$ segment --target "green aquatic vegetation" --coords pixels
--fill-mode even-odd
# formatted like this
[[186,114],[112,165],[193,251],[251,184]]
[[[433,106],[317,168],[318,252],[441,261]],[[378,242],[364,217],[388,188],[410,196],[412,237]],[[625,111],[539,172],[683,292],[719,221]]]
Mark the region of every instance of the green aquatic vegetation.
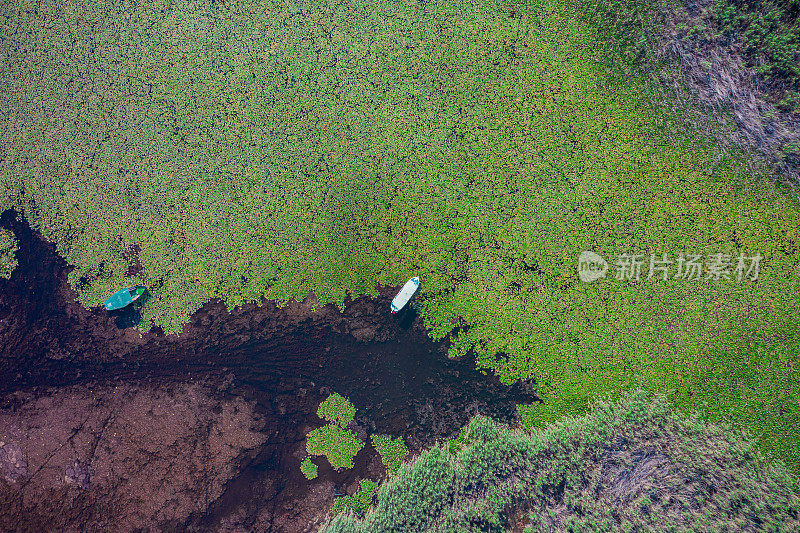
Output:
[[353,420],[356,410],[350,401],[337,393],[332,393],[329,397],[320,404],[317,411],[317,415],[321,418],[330,422],[335,423],[342,427],[346,427]]
[[348,510],[358,516],[363,516],[369,509],[372,503],[373,498],[377,491],[378,487],[378,483],[367,479],[363,479],[359,481],[360,487],[358,491],[352,496],[344,496],[336,498],[332,510],[333,513],[339,513]]
[[332,393],[318,406],[317,415],[330,423],[308,433],[306,447],[309,454],[316,455],[324,455],[336,470],[353,467],[353,458],[365,444],[362,440],[358,439],[354,432],[346,428],[353,420],[356,409],[348,399],[336,393]]
[[[765,448],[799,468],[800,402],[796,357],[800,277],[800,213],[796,200],[774,185],[769,168],[752,164],[745,154],[719,147],[712,132],[692,131],[674,97],[646,83],[636,60],[649,55],[651,5],[623,0],[525,3],[369,0],[341,5],[313,1],[298,5],[282,1],[213,3],[192,0],[69,4],[47,0],[31,10],[23,3],[3,4],[0,46],[0,206],[15,206],[74,268],[67,277],[82,305],[97,306],[121,286],[146,285],[152,296],[142,309],[140,329],[179,333],[192,313],[214,297],[230,308],[265,297],[283,304],[314,292],[320,303],[343,306],[346,296],[376,295],[378,284],[399,285],[413,272],[425,275],[417,297],[430,335],[439,340],[452,331],[452,356],[475,352],[479,366],[508,382],[530,378],[540,384],[546,403],[522,408],[529,424],[542,424],[568,413],[580,414],[597,394],[618,393],[641,382],[673,393],[673,402],[751,427]],[[614,260],[621,253],[666,254],[673,260],[681,253],[763,255],[759,280],[616,280]],[[590,249],[610,261],[607,278],[586,284],[577,277],[577,256]],[[142,272],[129,278],[123,253],[138,244]],[[717,388],[696,392],[708,375]]]
[[356,437],[354,432],[341,427],[335,424],[329,424],[320,428],[315,429],[308,433],[306,447],[308,453],[312,455],[322,455],[326,457],[334,469],[339,470],[343,468],[353,468],[353,457],[364,447],[364,442]]
[[511,429],[478,415],[462,430],[462,447],[452,454],[443,443],[426,450],[380,486],[376,506],[362,518],[351,515],[336,516],[324,527],[326,532],[441,531],[499,532],[510,530],[510,520],[528,532],[551,531],[556,517],[566,530],[641,530],[720,531],[757,520],[765,529],[789,531],[800,528],[798,487],[782,462],[768,463],[750,437],[724,425],[715,425],[675,412],[664,395],[654,395],[641,389],[623,394],[616,401],[609,398],[591,402],[588,413],[580,417],[566,417],[547,427],[529,432],[522,429]]
[[13,271],[19,265],[15,255],[19,247],[16,237],[11,231],[0,228],[0,278],[10,278]]
[[318,467],[315,463],[312,462],[310,457],[305,457],[301,463],[300,467],[301,471],[305,477],[309,480],[313,480],[317,477]]
[[391,475],[396,474],[402,463],[403,458],[407,455],[409,451],[401,435],[393,439],[392,436],[372,434],[371,438],[372,444],[381,457],[383,463],[387,468],[388,473]]

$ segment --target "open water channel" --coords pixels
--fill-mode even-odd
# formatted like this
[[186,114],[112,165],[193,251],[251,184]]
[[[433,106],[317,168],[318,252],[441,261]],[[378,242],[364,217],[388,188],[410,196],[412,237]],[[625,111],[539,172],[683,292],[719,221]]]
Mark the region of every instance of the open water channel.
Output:
[[[354,491],[360,478],[381,479],[387,475],[368,439],[374,432],[403,437],[413,453],[452,436],[477,412],[513,424],[517,404],[537,401],[532,384],[503,385],[495,377],[476,371],[473,359],[451,360],[446,357],[447,341],[432,342],[412,309],[391,316],[388,305],[398,288],[382,287],[380,297],[349,300],[344,313],[329,305],[312,312],[313,296],[280,309],[269,301],[247,305],[230,312],[216,299],[195,313],[181,335],[165,335],[157,328],[143,335],[132,328],[120,328],[101,306],[88,310],[79,305],[67,280],[68,266],[45,241],[12,211],[5,212],[0,224],[13,230],[20,242],[19,266],[10,280],[0,280],[0,504],[6,510],[0,518],[0,529],[35,530],[102,528],[113,523],[126,530],[146,529],[212,531],[316,531],[336,495]],[[368,443],[356,456],[354,469],[336,472],[319,456],[319,477],[308,482],[299,471],[308,430],[324,425],[316,415],[317,406],[332,391],[350,398],[357,410],[353,428]]]

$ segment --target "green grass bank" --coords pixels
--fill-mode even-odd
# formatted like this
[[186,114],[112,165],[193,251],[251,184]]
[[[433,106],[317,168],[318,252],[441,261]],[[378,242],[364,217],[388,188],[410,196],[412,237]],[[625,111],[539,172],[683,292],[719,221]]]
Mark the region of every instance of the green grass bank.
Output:
[[463,430],[459,439],[427,450],[379,488],[377,503],[361,521],[353,514],[336,516],[324,530],[332,533],[402,531],[458,532],[543,531],[795,531],[799,526],[800,498],[787,487],[791,482],[784,466],[766,462],[754,442],[724,427],[708,426],[696,418],[676,414],[663,396],[653,396],[640,390],[624,394],[618,401],[598,401],[584,417],[569,417],[534,433],[509,429],[478,415]]

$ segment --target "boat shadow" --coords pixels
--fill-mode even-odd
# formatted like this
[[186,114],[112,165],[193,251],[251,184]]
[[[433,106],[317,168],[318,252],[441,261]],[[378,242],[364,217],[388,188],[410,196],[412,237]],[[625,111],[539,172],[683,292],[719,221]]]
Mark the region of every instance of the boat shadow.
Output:
[[397,322],[400,329],[405,330],[410,329],[419,314],[413,303],[409,303],[394,315],[394,317]]

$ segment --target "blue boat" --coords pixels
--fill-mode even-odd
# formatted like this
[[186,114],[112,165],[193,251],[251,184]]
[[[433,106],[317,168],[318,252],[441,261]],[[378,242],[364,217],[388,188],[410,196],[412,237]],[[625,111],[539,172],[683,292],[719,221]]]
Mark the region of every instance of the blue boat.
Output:
[[109,311],[123,308],[138,300],[143,295],[147,288],[143,286],[136,286],[123,289],[115,293],[105,301],[105,308]]

